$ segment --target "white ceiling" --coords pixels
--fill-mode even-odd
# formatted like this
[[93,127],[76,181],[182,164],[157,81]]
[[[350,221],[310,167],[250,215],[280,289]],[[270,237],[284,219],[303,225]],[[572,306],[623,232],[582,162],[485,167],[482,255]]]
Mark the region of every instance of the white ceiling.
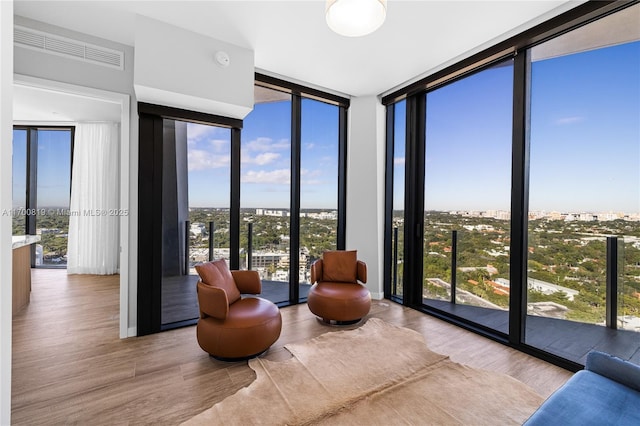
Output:
[[14,14],[129,45],[134,46],[135,15],[140,14],[243,47],[252,49],[255,53],[255,65],[258,69],[345,94],[356,96],[380,94],[417,77],[432,72],[582,3],[582,1],[527,1],[523,0],[501,1],[411,1],[388,0],[387,19],[381,28],[372,34],[357,39],[337,35],[328,28],[324,19],[325,0],[270,1],[29,1],[15,0]]
[[121,116],[121,105],[88,97],[16,84],[14,90],[13,118],[14,122],[76,122],[103,121],[120,122]]

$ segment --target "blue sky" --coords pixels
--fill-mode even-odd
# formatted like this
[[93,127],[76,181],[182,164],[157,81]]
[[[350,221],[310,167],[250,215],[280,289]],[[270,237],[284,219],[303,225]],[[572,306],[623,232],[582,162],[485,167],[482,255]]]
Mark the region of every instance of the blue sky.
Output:
[[[536,62],[532,64],[530,159],[530,210],[577,212],[640,212],[640,41]],[[510,210],[512,67],[508,65],[489,69],[430,92],[427,97],[427,125],[425,210]],[[396,145],[395,192],[401,192],[404,185],[404,150]],[[404,134],[404,122],[396,120],[396,135]],[[394,198],[394,209],[402,208],[402,196]],[[397,113],[404,114],[404,105],[399,105]],[[401,135],[396,142],[405,141]]]
[[[71,159],[70,152],[70,131],[63,131],[40,130],[38,134],[37,201],[39,207],[58,207],[69,208]],[[17,129],[14,133],[13,164],[13,207],[22,207],[26,206],[26,131]]]
[[640,212],[640,41],[533,63],[532,86],[530,210],[591,211],[613,211]]
[[230,164],[231,148],[230,144],[231,130],[225,128],[188,123],[187,127],[189,195],[189,207],[229,207],[230,181]]
[[513,69],[511,62],[506,66],[492,68],[436,90],[427,94],[425,166],[425,210],[509,209],[510,197]]
[[[241,208],[288,208],[290,203],[291,157],[291,101],[280,101],[268,103],[257,104],[252,112],[244,119],[241,146]],[[338,107],[309,99],[303,99],[302,106],[301,187],[301,208],[337,209]],[[188,127],[189,165],[189,195],[191,207],[229,207],[230,130],[220,128],[191,124]]]
[[26,131],[19,131],[14,130],[13,133],[12,174],[13,173],[12,185],[13,206],[14,208],[26,206]]

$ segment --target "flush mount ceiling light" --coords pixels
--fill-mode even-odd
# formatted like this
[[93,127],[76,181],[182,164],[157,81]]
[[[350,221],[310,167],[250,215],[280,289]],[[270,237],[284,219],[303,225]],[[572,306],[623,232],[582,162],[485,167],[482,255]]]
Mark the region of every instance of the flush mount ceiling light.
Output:
[[380,27],[384,21],[386,16],[386,0],[327,0],[326,5],[326,20],[329,27],[337,33],[345,36],[354,37],[366,35],[374,31]]

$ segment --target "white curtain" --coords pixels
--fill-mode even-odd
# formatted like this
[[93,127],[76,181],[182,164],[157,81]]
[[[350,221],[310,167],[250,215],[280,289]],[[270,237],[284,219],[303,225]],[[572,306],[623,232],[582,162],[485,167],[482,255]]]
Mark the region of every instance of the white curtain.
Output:
[[75,129],[68,241],[67,262],[67,274],[114,274],[119,272],[119,227],[120,217],[128,213],[119,210],[119,125],[115,123],[80,123]]

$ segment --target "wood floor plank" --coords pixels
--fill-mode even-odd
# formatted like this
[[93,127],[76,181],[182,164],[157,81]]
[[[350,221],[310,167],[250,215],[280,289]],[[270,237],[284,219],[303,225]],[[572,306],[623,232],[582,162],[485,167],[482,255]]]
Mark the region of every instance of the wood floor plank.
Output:
[[[217,361],[201,350],[197,343],[193,326],[148,336],[124,339],[118,339],[119,276],[67,276],[65,270],[33,270],[31,303],[13,317],[13,344],[12,425],[88,424],[177,424],[201,412],[255,380],[255,374],[245,362],[233,363]],[[510,375],[527,384],[543,396],[548,396],[572,375],[567,371],[447,323],[385,300],[374,301],[369,317],[377,317],[396,325],[411,328],[422,334],[431,350],[450,356],[453,361]],[[292,356],[284,347],[288,343],[304,341],[321,334],[346,329],[324,325],[303,305],[282,308],[283,329],[279,340],[262,357],[277,362]]]

